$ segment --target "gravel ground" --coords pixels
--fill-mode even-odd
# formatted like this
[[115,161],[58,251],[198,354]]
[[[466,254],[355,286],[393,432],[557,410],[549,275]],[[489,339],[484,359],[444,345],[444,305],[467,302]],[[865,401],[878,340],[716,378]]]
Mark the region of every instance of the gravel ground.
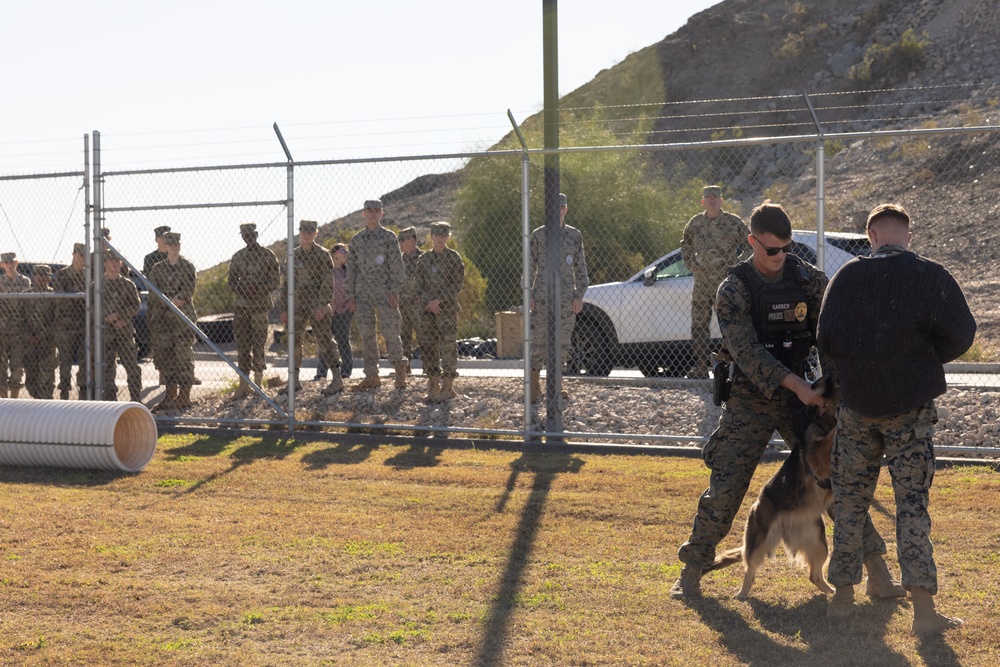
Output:
[[[384,376],[381,390],[325,397],[320,393],[323,383],[306,381],[298,397],[297,416],[305,421],[332,421],[356,424],[411,425],[521,431],[523,423],[522,381],[518,378],[459,377],[455,384],[459,397],[441,405],[425,403],[426,381],[421,376],[411,378],[405,390],[393,390],[391,377]],[[707,437],[718,423],[720,409],[714,406],[706,383],[644,385],[589,382],[572,378],[565,381],[571,397],[566,403],[563,417],[565,430],[572,432]],[[939,419],[936,434],[937,446],[1000,448],[1000,392],[976,389],[954,389],[938,399]],[[163,413],[170,416],[201,417],[244,420],[277,418],[273,410],[259,397],[233,399],[231,391],[203,398],[185,414]],[[661,439],[647,444],[673,445],[698,444]]]

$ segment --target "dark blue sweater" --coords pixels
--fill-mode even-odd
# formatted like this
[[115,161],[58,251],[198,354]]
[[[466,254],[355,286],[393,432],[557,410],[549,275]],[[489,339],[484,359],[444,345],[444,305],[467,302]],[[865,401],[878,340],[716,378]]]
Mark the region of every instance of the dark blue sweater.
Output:
[[882,417],[917,408],[945,392],[946,386],[943,364],[952,361],[969,349],[975,337],[976,324],[960,286],[942,265],[895,246],[886,246],[873,256],[856,258],[843,266],[830,281],[820,313],[817,336],[819,348],[831,356],[840,378],[844,404],[865,417]]

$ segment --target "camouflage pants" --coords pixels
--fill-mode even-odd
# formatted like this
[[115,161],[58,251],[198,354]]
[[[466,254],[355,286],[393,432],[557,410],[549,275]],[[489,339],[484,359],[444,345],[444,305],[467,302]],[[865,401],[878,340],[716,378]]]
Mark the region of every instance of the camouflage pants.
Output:
[[182,332],[151,332],[151,340],[155,338],[153,348],[159,360],[159,366],[163,379],[164,384],[174,384],[184,386],[192,385],[194,381],[194,360],[192,346],[196,338],[192,332],[186,330]]
[[24,346],[19,334],[3,332],[0,336],[0,388],[13,389],[22,387],[24,357]]
[[457,332],[457,313],[444,311],[439,315],[424,311],[420,329],[421,333],[420,344],[424,374],[430,376],[443,375],[447,377],[458,377],[457,368],[458,359],[456,338]]
[[[548,318],[546,303],[536,299],[534,309],[531,313],[531,370],[543,370],[546,366],[546,359]],[[573,311],[572,298],[563,300],[559,310],[561,319],[560,342],[561,364],[565,364],[571,343],[572,333],[575,325],[576,315]]]
[[233,324],[237,353],[238,367],[245,373],[262,372],[266,369],[265,350],[268,328],[268,314],[266,309],[253,309],[236,307],[234,311]]
[[937,574],[930,537],[931,522],[928,510],[929,492],[934,477],[933,425],[938,416],[932,401],[922,407],[885,418],[867,418],[842,405],[838,413],[838,430],[834,447],[831,473],[834,501],[831,509],[834,517],[833,552],[829,567],[829,581],[835,585],[855,584],[861,582],[863,558],[859,528],[868,511],[876,489],[883,453],[886,458],[895,496],[897,555],[900,563],[903,587],[923,587],[933,594],[937,593]]
[[394,366],[404,362],[400,334],[400,323],[401,317],[399,309],[390,306],[386,296],[358,297],[355,318],[362,341],[362,351],[365,375],[372,375],[378,373],[379,351],[376,330],[376,316],[383,336],[390,361]]
[[[790,448],[798,442],[793,426],[789,400],[795,397],[789,390],[779,389],[774,398],[766,399],[743,374],[739,374],[734,380],[729,400],[724,405],[718,426],[703,449],[703,459],[711,471],[709,486],[700,498],[690,537],[678,550],[679,561],[696,568],[704,568],[714,561],[717,546],[729,532],[773,432],[777,430]],[[864,553],[886,553],[886,545],[866,514],[864,525]]]
[[77,380],[77,386],[81,395],[81,399],[86,388],[88,375],[86,365],[85,342],[85,333],[83,329],[69,329],[65,328],[57,331],[56,336],[56,343],[58,354],[60,374],[59,387],[60,392],[69,392],[71,385],[72,366],[75,360],[78,365]]
[[32,397],[38,399],[52,399],[55,385],[56,352],[54,340],[49,340],[27,345],[24,358],[25,386]]
[[400,297],[400,333],[403,356],[408,360],[412,359],[414,351],[414,337],[418,345],[422,346],[421,330],[424,304],[417,298]]
[[116,383],[117,363],[119,359],[126,373],[127,386],[129,393],[129,400],[140,402],[142,389],[141,372],[137,360],[138,355],[133,332],[115,332],[105,331],[105,338],[104,375],[103,400],[110,401],[118,400],[118,389]]
[[711,337],[710,329],[717,290],[724,276],[700,276],[695,278],[692,297],[691,314],[691,328],[692,348],[696,368],[702,368],[707,367],[710,353]]
[[339,374],[340,370],[341,360],[339,348],[332,335],[329,315],[321,320],[315,320],[313,311],[297,311],[295,321],[294,375],[297,379],[303,356],[303,342],[307,327],[311,327],[313,336],[317,345],[317,350],[320,360],[329,368],[335,369],[335,373]]

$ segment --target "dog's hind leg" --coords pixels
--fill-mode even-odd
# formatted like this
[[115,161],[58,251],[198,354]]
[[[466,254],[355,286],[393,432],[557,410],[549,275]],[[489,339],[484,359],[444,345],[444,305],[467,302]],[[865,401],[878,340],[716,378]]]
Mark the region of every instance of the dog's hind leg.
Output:
[[810,581],[821,591],[826,594],[834,594],[834,590],[824,578],[823,571],[828,555],[828,549],[826,539],[824,522],[821,517],[817,517],[814,525],[817,537],[808,544],[804,550],[806,558]]
[[759,501],[751,510],[747,520],[744,536],[743,555],[745,574],[742,586],[734,598],[741,600],[745,600],[749,598],[750,591],[755,579],[756,572],[765,559],[773,552],[779,538],[772,534],[772,516],[770,504]]

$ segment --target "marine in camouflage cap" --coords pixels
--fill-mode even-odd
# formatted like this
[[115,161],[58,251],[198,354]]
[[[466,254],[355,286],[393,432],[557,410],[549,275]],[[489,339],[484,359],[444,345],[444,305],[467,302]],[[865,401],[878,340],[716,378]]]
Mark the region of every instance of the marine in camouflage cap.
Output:
[[443,236],[449,236],[451,232],[451,225],[445,221],[441,221],[430,224],[430,232],[432,235]]
[[318,231],[318,225],[317,221],[311,220],[301,220],[299,224],[299,231],[301,232],[312,233]]
[[16,261],[16,254],[12,252],[7,252],[5,253],[0,253],[0,263],[10,263]]
[[180,245],[181,238],[181,234],[178,232],[168,232],[163,235],[164,240],[167,245],[176,246]]

